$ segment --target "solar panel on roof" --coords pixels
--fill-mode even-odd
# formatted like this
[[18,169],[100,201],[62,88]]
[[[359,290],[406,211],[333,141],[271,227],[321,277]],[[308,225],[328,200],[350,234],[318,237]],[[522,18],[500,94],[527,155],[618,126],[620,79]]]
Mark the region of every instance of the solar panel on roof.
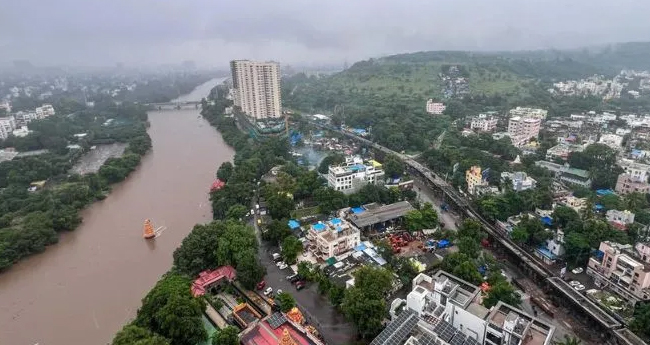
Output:
[[286,317],[282,314],[276,312],[269,317],[267,321],[272,329],[276,329],[286,322],[288,322],[287,321]]
[[452,339],[450,343],[450,345],[463,345],[467,337],[466,336],[466,335],[460,332],[457,332],[455,336]]
[[436,338],[428,334],[423,334],[418,340],[418,344],[423,345],[436,345]]
[[413,311],[406,309],[382,331],[371,343],[371,345],[397,345],[402,343],[410,334],[413,329],[417,324],[419,318]]
[[463,345],[479,345],[479,343],[476,339],[468,337],[465,341]]

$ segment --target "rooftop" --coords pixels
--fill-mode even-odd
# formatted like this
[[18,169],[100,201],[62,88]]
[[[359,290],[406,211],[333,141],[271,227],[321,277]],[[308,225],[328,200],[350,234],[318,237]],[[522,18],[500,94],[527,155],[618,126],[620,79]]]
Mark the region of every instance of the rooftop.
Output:
[[499,328],[507,331],[522,340],[522,345],[543,345],[547,343],[547,339],[551,339],[556,328],[534,318],[525,312],[501,302],[496,305],[493,307],[487,319],[489,323]]
[[412,205],[407,201],[403,201],[378,207],[371,207],[371,205],[365,205],[366,211],[361,213],[349,215],[349,219],[353,224],[359,228],[362,228],[398,218],[403,216],[414,209]]

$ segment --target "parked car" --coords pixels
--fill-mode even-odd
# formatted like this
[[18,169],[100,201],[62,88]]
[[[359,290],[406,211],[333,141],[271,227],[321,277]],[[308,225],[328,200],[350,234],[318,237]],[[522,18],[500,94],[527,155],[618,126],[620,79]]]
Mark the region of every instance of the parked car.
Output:
[[290,274],[292,275],[288,275],[286,278],[286,280],[291,282],[296,276],[297,278],[297,274]]
[[282,256],[278,253],[273,253],[272,255],[272,259],[276,262],[277,262],[282,260]]
[[585,286],[583,285],[576,285],[578,286],[574,286],[574,289],[578,291],[581,291],[585,289]]
[[277,267],[281,270],[285,270],[284,269],[288,268],[288,265],[283,262],[282,264]]
[[302,277],[298,276],[300,275],[294,274],[296,275],[293,275],[291,279],[288,280],[292,283],[293,283],[297,281],[302,280]]
[[261,290],[265,287],[266,283],[264,280],[262,281],[261,281],[257,284],[256,288],[258,289],[256,290]]
[[584,270],[582,267],[579,267],[574,269],[573,268],[572,273],[577,274],[579,274],[585,271]]
[[269,296],[273,291],[272,287],[269,287],[264,291],[264,295]]
[[300,280],[295,283],[296,290],[300,290],[304,288],[306,284],[304,280]]
[[276,292],[276,295],[278,295],[282,293],[283,291],[280,289],[279,288]]
[[276,262],[276,266],[281,267],[279,266],[286,265],[283,261],[282,261],[278,261],[280,262]]
[[569,285],[574,287],[582,284],[579,281],[573,280],[569,282]]

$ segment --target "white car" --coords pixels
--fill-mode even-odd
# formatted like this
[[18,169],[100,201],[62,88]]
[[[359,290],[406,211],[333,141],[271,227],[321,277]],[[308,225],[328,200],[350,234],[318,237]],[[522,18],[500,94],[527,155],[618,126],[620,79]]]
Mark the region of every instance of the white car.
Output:
[[585,271],[584,270],[582,267],[579,267],[574,269],[571,272],[574,274],[579,274]]
[[276,263],[276,266],[281,267],[279,266],[287,265],[282,261],[280,261]]
[[585,286],[583,285],[576,285],[578,286],[574,286],[574,289],[578,291],[581,291],[585,289]]
[[572,280],[574,281],[570,281],[569,284],[570,286],[574,287],[582,284],[578,281]]
[[282,293],[283,291],[280,289],[279,288],[276,292],[276,295],[278,295]]
[[269,287],[264,291],[264,295],[269,296],[273,291],[272,287]]
[[288,265],[287,265],[283,263],[283,264],[277,267],[281,270],[285,270],[284,269],[288,268]]

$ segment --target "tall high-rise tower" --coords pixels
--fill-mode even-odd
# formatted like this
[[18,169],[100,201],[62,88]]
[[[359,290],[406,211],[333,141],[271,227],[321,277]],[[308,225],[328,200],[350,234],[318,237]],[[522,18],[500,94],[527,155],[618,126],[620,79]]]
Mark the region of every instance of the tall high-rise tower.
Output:
[[231,68],[233,87],[235,90],[235,95],[234,104],[240,107],[245,114],[256,120],[281,117],[280,64],[275,62],[257,62],[246,60],[234,60],[230,62]]

